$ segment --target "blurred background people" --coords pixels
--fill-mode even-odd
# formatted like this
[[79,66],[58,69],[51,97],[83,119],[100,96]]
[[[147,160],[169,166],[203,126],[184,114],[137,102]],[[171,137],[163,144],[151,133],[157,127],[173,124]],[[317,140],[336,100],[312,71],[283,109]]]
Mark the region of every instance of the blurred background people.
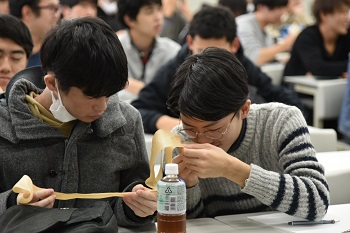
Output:
[[95,17],[97,16],[97,0],[60,0],[62,14],[62,18],[64,19],[77,18],[88,16]]
[[249,60],[245,56],[236,35],[236,27],[235,18],[232,12],[226,7],[214,7],[206,6],[194,15],[190,25],[186,43],[174,58],[160,68],[153,80],[142,89],[137,99],[132,102],[132,105],[140,111],[146,133],[155,133],[157,129],[163,129],[170,130],[179,123],[178,117],[167,108],[166,104],[172,80],[177,68],[187,59],[189,55],[199,53],[208,47],[216,47],[223,48],[235,54],[246,70],[247,71],[250,95],[250,99],[255,103],[272,102],[279,102],[295,106],[302,110],[305,109],[295,92],[286,88],[281,86],[273,85],[271,79]]
[[347,77],[346,73],[348,61],[348,54],[350,51],[350,40],[349,19],[350,0],[315,0],[313,7],[313,13],[316,20],[316,24],[304,29],[300,34],[294,44],[289,62],[286,65],[284,72],[284,76],[306,75],[309,74],[321,76],[340,76]]
[[281,18],[287,11],[288,0],[253,0],[255,11],[250,14],[245,14],[237,17],[236,21],[238,26],[237,33],[245,52],[245,55],[258,66],[275,61],[275,57],[278,53],[290,51],[297,35],[292,34],[282,40],[277,42],[271,35],[266,32],[265,27],[271,24],[276,24],[281,22]]
[[60,13],[61,15],[59,0],[9,0],[10,11],[11,15],[13,15],[22,20],[22,21],[28,28],[31,34],[34,46],[31,55],[28,60],[28,64],[27,67],[41,65],[40,56],[40,50],[42,42],[48,30],[55,26],[60,18]]
[[118,35],[128,59],[129,83],[125,90],[119,92],[119,97],[123,100],[130,101],[135,98],[143,87],[152,80],[157,70],[164,64],[176,55],[180,48],[179,44],[166,37],[159,37],[163,25],[162,2],[161,0],[146,0],[142,1],[126,0],[118,0],[118,12],[120,21],[122,22],[127,29],[122,34]]
[[5,92],[8,84],[12,77],[17,73],[22,70],[27,66],[28,58],[30,56],[33,46],[33,44],[30,33],[28,29],[23,22],[17,18],[8,14],[0,14],[0,93]]
[[190,19],[191,21],[191,16],[188,17],[189,13],[183,13],[186,12],[190,12],[189,7],[186,0],[162,0],[162,4],[164,19],[164,24],[162,30],[160,34],[161,37],[167,37],[173,40],[174,41],[179,42],[179,35],[189,21]]

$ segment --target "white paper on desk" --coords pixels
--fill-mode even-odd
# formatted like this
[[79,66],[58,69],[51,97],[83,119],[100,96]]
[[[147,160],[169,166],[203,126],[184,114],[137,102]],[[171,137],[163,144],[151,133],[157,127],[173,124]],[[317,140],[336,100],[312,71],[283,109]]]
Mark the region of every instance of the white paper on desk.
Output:
[[[283,213],[273,213],[271,214],[247,217],[248,219],[279,229],[287,232],[312,233],[328,233],[333,232],[331,233],[341,232],[349,228],[349,221],[341,221],[334,224],[328,224],[306,225],[293,225],[295,226],[288,225],[288,222],[293,221],[305,220],[303,219],[287,215],[287,214]],[[323,219],[335,219],[339,220],[342,218],[329,214],[327,214]]]

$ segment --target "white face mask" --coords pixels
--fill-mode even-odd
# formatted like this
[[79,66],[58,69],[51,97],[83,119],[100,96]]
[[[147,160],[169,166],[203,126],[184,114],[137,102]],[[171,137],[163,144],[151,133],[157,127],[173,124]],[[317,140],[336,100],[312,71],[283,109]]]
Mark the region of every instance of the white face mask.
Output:
[[63,122],[68,122],[77,119],[69,113],[63,105],[62,100],[61,102],[60,94],[58,89],[57,80],[55,79],[56,88],[58,93],[58,99],[55,99],[55,98],[52,91],[51,92],[52,99],[52,103],[50,107],[50,110],[55,118],[60,121]]

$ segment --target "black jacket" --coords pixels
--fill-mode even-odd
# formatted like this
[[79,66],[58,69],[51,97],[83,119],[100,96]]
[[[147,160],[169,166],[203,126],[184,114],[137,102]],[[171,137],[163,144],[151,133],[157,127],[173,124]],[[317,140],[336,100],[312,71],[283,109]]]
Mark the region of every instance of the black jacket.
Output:
[[[166,103],[171,86],[171,82],[176,70],[186,59],[191,53],[187,45],[184,45],[175,58],[174,58],[158,70],[157,74],[151,82],[143,88],[139,94],[138,99],[134,100],[131,104],[140,111],[142,117],[145,133],[155,133],[157,129],[155,125],[157,120],[163,115],[169,115],[167,116],[178,117],[166,107]],[[297,95],[292,91],[284,87],[273,85],[271,79],[265,74],[247,58],[243,54],[243,50],[240,48],[236,55],[239,60],[246,69],[248,76],[248,82],[253,88],[250,87],[250,98],[254,103],[261,102],[259,96],[264,98],[266,102],[279,102],[291,105],[296,106],[302,110],[305,110]],[[258,96],[252,96],[252,92],[255,86]]]
[[324,41],[318,26],[310,26],[302,31],[296,40],[291,51],[291,56],[284,70],[284,76],[289,76],[304,75],[308,72],[314,75],[321,76],[340,76],[347,71],[348,58],[348,54],[350,51],[350,28],[346,35],[339,36],[339,37],[336,43],[336,47],[333,54],[330,55],[324,47]]

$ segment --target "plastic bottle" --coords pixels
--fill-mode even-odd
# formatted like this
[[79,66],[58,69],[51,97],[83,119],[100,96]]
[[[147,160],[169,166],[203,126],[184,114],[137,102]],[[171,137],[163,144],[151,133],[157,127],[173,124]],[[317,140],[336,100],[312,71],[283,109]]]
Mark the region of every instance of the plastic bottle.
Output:
[[157,227],[157,233],[186,233],[186,186],[184,182],[178,178],[178,165],[170,163],[165,165],[165,177],[157,183],[158,199],[158,204]]

